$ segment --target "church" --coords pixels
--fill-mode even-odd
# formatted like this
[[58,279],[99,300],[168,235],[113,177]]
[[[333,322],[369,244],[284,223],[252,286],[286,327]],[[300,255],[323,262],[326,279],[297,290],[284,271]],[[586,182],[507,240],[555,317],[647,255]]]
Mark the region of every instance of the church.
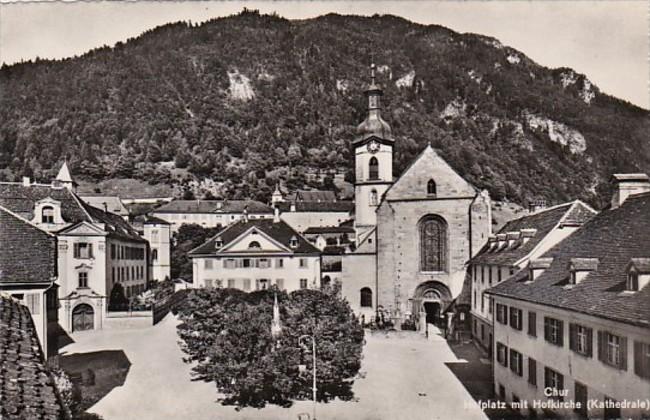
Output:
[[342,292],[354,310],[367,321],[380,314],[386,319],[391,319],[397,327],[408,319],[421,326],[426,322],[439,322],[450,305],[461,293],[465,282],[467,261],[480,250],[491,234],[491,204],[488,192],[479,190],[464,179],[428,144],[399,177],[393,178],[393,152],[400,145],[393,136],[391,126],[381,117],[381,99],[383,92],[375,79],[374,64],[371,68],[371,82],[366,92],[368,104],[368,116],[357,128],[357,136],[352,143],[355,159],[355,214],[356,250],[342,256]]

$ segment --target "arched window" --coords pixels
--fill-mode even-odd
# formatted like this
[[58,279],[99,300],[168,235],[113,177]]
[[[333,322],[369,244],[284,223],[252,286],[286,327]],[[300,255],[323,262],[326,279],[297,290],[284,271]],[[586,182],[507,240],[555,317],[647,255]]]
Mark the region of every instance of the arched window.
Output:
[[432,179],[430,179],[427,184],[427,194],[431,196],[436,196],[437,192],[436,184],[434,180]]
[[260,243],[256,241],[253,241],[249,243],[248,249],[260,249],[261,247]]
[[363,307],[372,307],[372,291],[369,287],[365,287],[360,290],[360,306]]
[[54,208],[50,206],[46,206],[42,207],[42,223],[48,223],[50,224],[54,223]]
[[446,271],[447,239],[447,224],[443,219],[437,216],[428,216],[421,220],[419,230],[420,238],[420,269],[425,272],[436,271]]
[[157,261],[158,259],[158,250],[153,248],[151,257],[152,261]]
[[376,189],[372,189],[370,193],[370,205],[373,206],[377,206],[378,204],[378,194]]
[[379,166],[377,158],[373,156],[370,160],[369,163],[369,179],[372,180],[378,180],[379,178]]

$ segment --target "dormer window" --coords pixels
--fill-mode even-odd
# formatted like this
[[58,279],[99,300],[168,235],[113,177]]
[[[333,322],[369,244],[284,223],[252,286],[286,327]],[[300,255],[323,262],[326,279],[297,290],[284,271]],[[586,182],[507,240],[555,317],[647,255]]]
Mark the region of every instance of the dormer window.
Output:
[[427,184],[427,195],[430,196],[435,197],[437,193],[437,187],[435,181],[432,179],[430,179]]
[[293,248],[297,248],[298,246],[298,238],[296,236],[292,236],[292,238],[290,240],[290,247]]
[[572,258],[569,263],[570,277],[570,284],[574,285],[579,283],[591,272],[597,269],[598,265],[598,259],[594,258]]
[[549,268],[552,263],[553,259],[551,258],[540,258],[530,262],[528,267],[529,271],[529,280],[534,281],[538,277],[548,268]]
[[215,241],[215,248],[219,248],[223,247],[223,240],[221,238],[217,238]]
[[626,270],[627,274],[626,285],[626,291],[635,292],[642,290],[650,283],[650,258],[632,258],[628,264]]
[[536,234],[537,230],[535,229],[522,229],[521,232],[522,244],[525,244]]
[[48,224],[53,224],[55,219],[54,218],[54,208],[51,206],[43,206],[41,210],[41,223]]

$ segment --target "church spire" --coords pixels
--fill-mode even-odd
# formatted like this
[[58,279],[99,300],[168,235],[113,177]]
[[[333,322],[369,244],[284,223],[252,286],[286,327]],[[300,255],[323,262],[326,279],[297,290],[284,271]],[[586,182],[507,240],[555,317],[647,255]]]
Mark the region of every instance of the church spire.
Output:
[[73,178],[68,167],[67,159],[65,159],[63,164],[60,169],[56,178],[56,181],[60,182],[60,184],[69,189],[75,191],[77,184]]
[[383,91],[376,81],[376,67],[373,62],[370,67],[370,84],[365,92],[368,99],[368,115],[364,121],[357,127],[357,133],[359,137],[356,141],[362,141],[372,137],[377,137],[384,140],[392,141],[392,131],[389,125],[381,116],[381,103],[380,99],[383,94]]

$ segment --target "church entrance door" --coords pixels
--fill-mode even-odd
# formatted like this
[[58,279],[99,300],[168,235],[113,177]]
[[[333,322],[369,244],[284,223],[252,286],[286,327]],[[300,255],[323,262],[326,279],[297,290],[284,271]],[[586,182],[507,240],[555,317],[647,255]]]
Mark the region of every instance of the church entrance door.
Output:
[[439,321],[440,317],[440,302],[427,301],[429,302],[424,302],[424,307],[426,314],[426,322],[432,324],[437,325]]

